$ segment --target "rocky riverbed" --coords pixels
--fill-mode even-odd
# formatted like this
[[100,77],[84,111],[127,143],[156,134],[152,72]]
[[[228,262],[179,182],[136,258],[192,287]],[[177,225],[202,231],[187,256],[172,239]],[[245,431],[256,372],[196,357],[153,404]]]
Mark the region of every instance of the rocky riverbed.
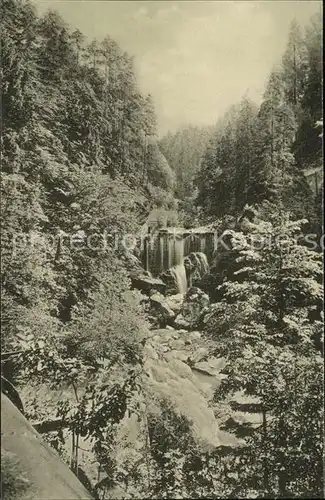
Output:
[[[213,403],[213,395],[226,375],[222,372],[225,365],[226,359],[214,355],[213,346],[200,329],[204,327],[204,319],[213,307],[207,294],[197,287],[190,288],[186,294],[165,295],[163,287],[157,290],[156,281],[148,276],[146,294],[142,289],[141,300],[142,306],[146,310],[150,325],[145,335],[143,357],[142,391],[134,396],[138,403],[139,411],[135,414],[126,415],[118,427],[114,456],[121,467],[127,462],[135,462],[140,459],[145,449],[146,423],[148,414],[159,412],[159,402],[165,400],[173,407],[176,413],[185,417],[191,422],[193,436],[200,447],[206,451],[219,448],[220,452],[227,454],[234,448],[245,445],[244,436],[261,424],[258,401],[247,400],[241,393],[221,407]],[[80,437],[79,442],[79,465],[93,485],[98,481],[97,468],[93,464],[92,444],[89,440],[85,441]],[[38,400],[47,410],[47,418],[55,417],[57,400],[70,397],[64,390],[49,391],[41,386],[38,390]],[[22,397],[27,409],[34,389],[23,388]],[[65,450],[68,457],[71,446],[71,437],[65,432]],[[114,498],[125,498],[125,491],[114,491]]]

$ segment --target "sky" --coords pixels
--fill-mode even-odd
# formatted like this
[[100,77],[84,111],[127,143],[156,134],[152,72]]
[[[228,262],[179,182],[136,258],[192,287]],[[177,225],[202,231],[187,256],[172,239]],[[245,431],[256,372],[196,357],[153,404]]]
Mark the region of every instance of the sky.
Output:
[[267,79],[273,67],[280,61],[286,45],[290,23],[294,18],[303,26],[307,24],[310,17],[321,9],[321,1],[279,0],[241,1],[237,0],[183,1],[70,0],[33,0],[41,14],[50,8],[57,10],[73,30],[77,28],[88,38],[102,40],[107,34],[135,59],[135,68],[141,90],[152,95],[157,113],[159,136],[169,131],[174,132],[179,128],[188,125],[213,125],[230,106],[246,95],[258,103],[261,99]]

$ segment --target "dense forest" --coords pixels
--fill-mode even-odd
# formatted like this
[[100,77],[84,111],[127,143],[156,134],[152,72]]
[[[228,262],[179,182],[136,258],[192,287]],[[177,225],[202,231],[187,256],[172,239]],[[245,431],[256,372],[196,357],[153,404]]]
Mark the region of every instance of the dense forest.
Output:
[[[322,193],[322,109],[322,19],[315,15],[304,30],[293,21],[282,60],[271,72],[260,106],[244,97],[211,127],[201,128],[193,125],[158,140],[156,115],[151,95],[143,95],[138,86],[132,60],[108,35],[103,41],[87,41],[81,32],[71,30],[55,11],[39,17],[32,3],[24,0],[3,0],[1,26],[2,161],[1,182],[1,310],[2,376],[19,390],[26,418],[32,422],[61,418],[62,428],[42,434],[95,498],[323,498],[323,406]],[[142,268],[141,247],[131,249],[123,243],[123,235],[140,235],[150,227],[206,227],[224,236],[227,248],[216,248],[207,267],[189,271],[197,274],[185,296],[168,291],[168,283]],[[3,499],[22,499],[29,481],[20,481],[19,471],[11,476],[10,456],[3,450]],[[194,381],[194,371],[210,375],[212,360],[222,360],[211,398]],[[92,458],[80,459],[81,440],[88,440]],[[308,181],[309,174],[318,176],[315,190]],[[150,286],[150,291],[135,285],[135,278]],[[136,439],[126,434],[132,426]]]
[[246,97],[236,104],[211,128],[190,127],[175,134],[167,134],[160,142],[162,150],[176,173],[177,185],[176,196],[182,200],[192,195],[196,214],[201,207],[203,221],[226,215],[238,215],[246,204],[257,204],[264,200],[281,200],[286,208],[291,209],[295,215],[311,218],[316,224],[320,222],[320,198],[315,201],[303,175],[306,170],[322,166],[322,142],[319,137],[320,133],[315,124],[322,118],[322,75],[321,46],[322,28],[321,19],[315,16],[304,33],[294,20],[290,29],[287,47],[282,60],[271,72],[260,107]]
[[178,131],[174,134],[169,133],[159,141],[160,147],[175,174],[175,188],[174,190],[176,198],[181,201],[179,209],[186,211],[188,205],[192,203],[196,195],[195,187],[195,179],[201,165],[201,161],[214,131],[214,127],[207,127],[203,128],[190,126]]

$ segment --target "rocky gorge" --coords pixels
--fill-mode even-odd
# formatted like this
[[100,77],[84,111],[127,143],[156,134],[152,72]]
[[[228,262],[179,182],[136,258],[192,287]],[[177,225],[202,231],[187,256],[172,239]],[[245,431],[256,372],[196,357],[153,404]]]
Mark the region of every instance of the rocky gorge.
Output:
[[[209,290],[205,285],[210,274],[210,266],[219,262],[211,249],[209,265],[207,256],[203,252],[177,253],[172,246],[173,256],[167,257],[166,261],[175,265],[167,269],[162,268],[155,276],[141,265],[141,262],[132,255],[127,256],[132,288],[128,293],[133,296],[147,316],[149,328],[144,334],[143,369],[141,379],[142,391],[134,396],[140,409],[137,413],[125,416],[119,424],[115,442],[114,456],[118,467],[125,469],[126,464],[136,463],[145,452],[146,446],[145,429],[148,416],[159,412],[159,402],[164,401],[173,408],[176,414],[189,420],[193,439],[204,453],[217,452],[223,456],[231,453],[233,449],[245,446],[244,436],[254,428],[261,426],[261,419],[257,403],[240,392],[229,403],[227,412],[213,402],[214,395],[224,377],[225,358],[216,354],[214,345],[204,333],[205,319],[213,309],[214,304],[210,297]],[[92,465],[94,460],[92,439],[85,440],[79,435],[78,466],[92,486],[99,482],[97,466]],[[39,398],[47,409],[47,419],[55,421],[57,401],[67,396],[64,389],[57,391],[49,391],[43,387],[38,387]],[[35,387],[24,387],[22,395],[27,413],[32,406],[32,395]],[[72,443],[72,438],[68,431],[64,431],[64,452],[69,456]],[[112,488],[111,493],[114,498],[127,498],[126,492],[121,486]],[[191,283],[205,287],[205,291]],[[196,243],[203,250],[205,245]],[[83,389],[79,388],[79,399]],[[36,428],[40,424],[32,421]]]
[[[223,379],[227,376],[223,371],[227,360],[215,352],[215,346],[204,333],[205,319],[214,308],[212,297],[216,283],[209,289],[207,285],[218,269],[223,277],[225,254],[234,261],[236,254],[233,250],[222,252],[223,257],[217,256],[212,245],[209,249],[210,261],[215,268],[211,275],[207,255],[203,252],[190,252],[184,256],[184,246],[177,255],[175,239],[172,243],[173,256],[164,257],[169,264],[174,263],[173,267],[166,269],[156,267],[155,277],[149,270],[145,270],[139,265],[130,274],[135,294],[139,289],[141,296],[140,302],[146,313],[150,323],[144,345],[144,365],[145,383],[147,398],[143,401],[143,417],[140,422],[134,417],[124,419],[120,427],[121,439],[125,446],[123,450],[119,447],[116,451],[121,467],[131,449],[136,449],[139,454],[145,445],[141,428],[145,423],[147,412],[155,412],[155,401],[166,400],[179,415],[186,417],[190,421],[194,439],[204,452],[216,451],[223,456],[231,453],[233,449],[245,447],[245,437],[262,425],[261,409],[258,398],[249,397],[240,390],[231,398],[221,407],[214,402],[214,395]],[[125,498],[125,491],[114,489],[114,498]],[[205,249],[206,237],[202,242],[196,240],[196,248]],[[161,254],[150,260],[164,262],[164,258]],[[191,286],[192,283],[203,286],[204,290],[196,286]],[[164,245],[159,245],[160,252]],[[178,251],[180,246],[178,237]]]
[[[272,2],[272,14],[264,2],[230,3],[225,10],[220,2],[128,2],[78,2],[78,9],[67,9],[64,2],[35,2],[31,0],[3,0],[1,17],[3,137],[1,184],[1,317],[2,435],[1,498],[8,500],[92,498],[98,500],[119,499],[324,498],[323,234],[322,163],[323,141],[322,86],[322,22],[319,2]],[[265,54],[272,55],[270,72]]]
[[[152,458],[159,448],[165,449],[165,439],[177,439],[183,435],[191,445],[191,455],[186,455],[186,448],[183,444],[183,457],[177,454],[178,442],[168,442],[170,451],[165,451],[174,475],[178,465],[184,471],[184,457],[212,457],[221,469],[217,475],[221,483],[228,472],[236,482],[240,480],[236,464],[250,456],[253,444],[260,454],[260,436],[266,439],[266,419],[269,426],[277,425],[274,414],[265,411],[264,394],[251,391],[249,385],[245,388],[236,382],[247,372],[252,361],[262,364],[262,375],[267,376],[274,363],[266,358],[267,372],[264,368],[266,351],[253,356],[251,349],[251,320],[242,313],[247,310],[255,322],[255,301],[260,299],[253,290],[257,283],[250,282],[251,261],[259,256],[253,252],[245,235],[254,224],[263,224],[252,211],[246,212],[240,221],[223,229],[222,235],[226,246],[210,247],[209,258],[204,252],[206,240],[198,244],[200,237],[196,237],[196,248],[189,246],[179,230],[176,236],[165,231],[156,239],[169,244],[154,246],[151,252],[141,256],[125,252],[124,261],[129,277],[128,302],[134,304],[146,321],[136,333],[141,344],[141,355],[136,362],[138,381],[117,422],[109,428],[115,437],[104,436],[115,469],[108,463],[104,470],[98,464],[95,437],[81,434],[57,416],[63,401],[69,401],[69,414],[78,415],[81,400],[89,408],[88,419],[92,418],[93,406],[92,396],[87,395],[90,380],[78,384],[78,399],[71,389],[63,383],[57,390],[44,385],[26,385],[20,390],[25,410],[33,427],[46,433],[47,439],[59,449],[66,462],[74,462],[74,469],[89,491],[104,487],[110,498],[132,498],[139,493],[139,485],[145,489],[141,493],[145,498],[150,488],[150,476],[158,473]],[[109,394],[127,375],[127,365],[119,362],[112,368],[107,359],[98,359],[99,373],[103,366],[106,378],[102,382],[110,403]],[[277,352],[281,362],[287,354],[280,348]],[[243,316],[244,324],[238,330],[237,323]],[[60,434],[50,437],[59,424]],[[266,397],[272,398],[272,386]],[[149,262],[161,263],[150,268]],[[272,275],[268,274],[268,283],[272,283]],[[105,405],[104,395],[99,407]],[[127,329],[123,328],[123,342]]]

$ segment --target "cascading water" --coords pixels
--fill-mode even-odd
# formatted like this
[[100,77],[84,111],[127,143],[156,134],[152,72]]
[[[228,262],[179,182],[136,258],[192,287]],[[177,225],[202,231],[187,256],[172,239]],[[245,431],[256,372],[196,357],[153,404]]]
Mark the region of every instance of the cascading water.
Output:
[[159,242],[160,248],[160,269],[164,269],[164,242],[162,238],[161,237]]
[[169,269],[170,273],[173,278],[176,285],[179,293],[187,293],[187,282],[186,271],[184,265],[184,240],[181,234],[173,234],[169,240],[168,254]]
[[184,294],[187,292],[187,279],[185,267],[183,263],[182,263],[170,268],[170,273],[173,277],[178,289],[178,292]]
[[184,257],[188,256],[199,276],[201,277],[209,271],[208,259],[208,255],[212,255],[214,249],[213,238],[213,233],[208,233],[198,232],[198,233],[165,229],[157,232],[155,236],[151,234],[145,242],[144,253],[143,253],[145,269],[153,274],[153,276],[158,276],[163,273],[167,272],[174,282],[179,293],[186,293],[188,287],[187,278],[187,269],[184,265]]
[[206,250],[206,238],[204,234],[200,239],[200,253],[201,253],[205,254]]

